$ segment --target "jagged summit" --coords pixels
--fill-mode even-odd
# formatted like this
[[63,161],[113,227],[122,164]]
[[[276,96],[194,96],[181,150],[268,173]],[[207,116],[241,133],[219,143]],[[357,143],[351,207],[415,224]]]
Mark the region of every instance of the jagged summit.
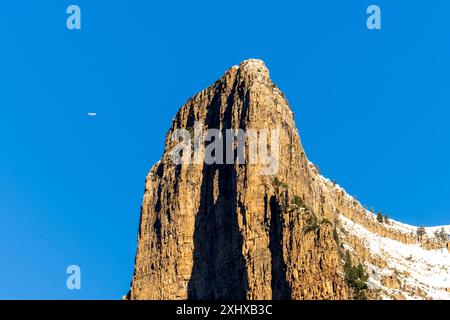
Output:
[[[256,113],[262,113],[269,122],[259,127],[271,128],[270,119],[275,118],[274,112],[282,115],[288,126],[296,130],[292,112],[285,96],[282,92],[273,82],[270,77],[270,72],[263,60],[257,59],[248,59],[230,68],[216,81],[210,86],[191,97],[179,110],[174,119],[174,123],[173,128],[180,128],[179,121],[181,117],[185,117],[187,112],[192,114],[192,105],[202,100],[202,107],[206,109],[209,114],[219,115],[221,111],[213,112],[213,109],[219,109],[223,107],[228,103],[227,107],[234,110],[238,108],[246,114],[240,114],[240,119],[234,118],[236,122],[227,124],[234,126],[247,125],[250,121],[246,121]],[[241,101],[242,106],[225,101],[222,99]],[[260,100],[258,104],[249,103],[248,99]],[[188,126],[192,126],[193,117],[191,116],[189,120]],[[210,98],[212,103],[204,103],[204,100]],[[218,121],[219,120],[208,117],[208,120]],[[173,130],[169,130],[170,135]],[[267,101],[270,99],[274,101]]]
[[220,79],[215,82],[218,83],[222,82],[231,77],[239,82],[238,85],[240,85],[247,81],[249,85],[265,85],[274,86],[270,78],[270,73],[264,61],[259,59],[249,59],[242,61],[239,65],[235,65],[228,69]]
[[269,70],[263,60],[257,59],[247,59],[249,60],[245,60],[240,63],[239,68],[243,73],[254,74],[260,74],[268,78],[269,78]]
[[221,82],[226,78],[233,75],[239,78],[239,84],[242,84],[243,81],[247,81],[249,85],[250,84],[267,85],[274,86],[270,78],[270,74],[269,70],[263,60],[257,59],[249,59],[242,61],[239,65],[235,65],[228,69],[223,76],[215,82]]
[[260,59],[249,58],[251,59],[243,60],[239,65],[235,65],[230,68],[231,69],[241,69],[246,70],[250,72],[263,72],[268,73],[269,71],[264,61]]
[[249,66],[257,68],[267,69],[267,68],[264,61],[261,59],[250,58],[245,60],[244,60],[238,65],[242,68],[246,66]]
[[[427,238],[417,240],[415,236],[400,231],[386,224],[381,224],[356,200],[335,184],[322,177],[315,166],[306,158],[288,101],[271,80],[269,71],[262,60],[249,59],[230,69],[214,84],[192,97],[180,108],[166,137],[164,154],[147,175],[142,206],[134,273],[128,299],[343,299],[367,297],[371,298],[428,297],[437,291],[445,297],[447,281],[438,288],[433,282],[433,289],[417,291],[412,284],[431,285],[422,279],[410,282],[408,277],[394,274],[392,264],[379,251],[371,251],[363,237],[379,237],[381,245],[394,240],[405,245],[419,246],[425,250],[439,250],[430,255],[435,258],[446,245]],[[225,132],[230,129],[239,129],[246,133],[255,132],[259,138],[264,130],[268,131],[267,139],[262,140],[270,153],[269,162],[261,160],[259,148],[256,161],[236,162],[238,152],[247,160],[251,158],[250,134],[244,135],[244,152]],[[212,140],[196,140],[195,133],[199,127],[205,130],[214,128],[223,134],[222,146],[232,146],[223,149],[222,159],[232,159],[231,163],[218,161],[221,153],[214,152],[213,162],[206,156]],[[345,259],[349,254],[354,262],[366,267],[369,277],[367,290],[348,281]],[[182,153],[189,162],[173,162],[173,152],[180,144],[177,134],[180,130],[189,135]],[[432,259],[437,269],[447,267],[446,263],[440,264]],[[429,256],[420,250],[418,254],[418,260]],[[201,146],[199,153],[191,149],[195,146]],[[390,291],[394,285],[401,289]]]

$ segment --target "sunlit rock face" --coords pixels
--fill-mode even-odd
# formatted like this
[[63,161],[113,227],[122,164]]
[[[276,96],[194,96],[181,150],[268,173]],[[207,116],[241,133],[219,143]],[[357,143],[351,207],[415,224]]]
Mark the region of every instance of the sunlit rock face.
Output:
[[[268,69],[262,61],[251,59],[231,68],[214,84],[192,97],[180,108],[166,137],[164,154],[147,175],[142,206],[134,273],[127,299],[353,299],[354,291],[345,281],[343,265],[344,251],[350,251],[354,261],[364,263],[370,273],[368,298],[405,297],[400,292],[403,285],[396,275],[389,274],[380,275],[380,286],[376,287],[377,272],[387,265],[383,258],[367,248],[363,233],[354,232],[352,222],[379,237],[387,237],[404,244],[416,244],[416,237],[378,223],[373,216],[339,186],[322,177],[316,166],[309,162],[302,147],[292,112],[284,95],[271,81]],[[243,147],[226,135],[227,129],[241,130],[245,133],[267,131],[267,151],[277,155],[273,161],[250,161],[253,142],[244,138]],[[217,129],[223,133],[223,163],[207,161],[209,143],[194,136],[200,126],[203,133],[210,129]],[[192,161],[175,163],[173,153],[180,141],[172,138],[182,128],[191,134],[192,154],[185,155]],[[393,286],[399,291],[389,297],[387,286]],[[245,162],[237,161],[239,150],[243,150]],[[200,146],[200,153],[194,150]]]

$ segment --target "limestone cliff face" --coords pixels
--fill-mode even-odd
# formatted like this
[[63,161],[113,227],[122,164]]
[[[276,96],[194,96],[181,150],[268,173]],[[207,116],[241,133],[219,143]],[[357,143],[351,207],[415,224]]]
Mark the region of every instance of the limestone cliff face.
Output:
[[[325,201],[322,182],[304,153],[288,102],[282,93],[272,82],[265,64],[258,60],[247,60],[229,70],[213,85],[193,97],[179,110],[167,135],[165,150],[161,160],[151,170],[147,177],[142,207],[134,274],[128,298],[133,299],[347,299],[351,293],[344,280],[338,245],[332,235],[337,220],[331,201]],[[192,164],[175,164],[170,154],[179,141],[171,141],[174,130],[184,128],[193,133],[195,123],[201,124],[204,130],[215,128],[225,133],[226,129],[258,130],[265,129],[279,129],[279,144],[275,145],[268,136],[269,150],[279,149],[279,164],[275,174],[267,174],[267,165],[262,163],[207,164],[203,161]],[[225,150],[224,158],[228,156],[236,159],[237,150],[235,143],[232,150]]]
[[[371,299],[450,299],[450,244],[445,237],[432,235],[442,227],[428,228],[427,234],[417,238],[417,228],[396,222],[378,222],[376,217],[338,185],[321,176],[316,166],[309,162],[302,147],[291,110],[283,94],[272,82],[265,64],[259,60],[247,60],[229,70],[213,85],[189,99],[179,110],[166,137],[165,148],[162,158],[151,170],[147,176],[142,208],[134,275],[127,299],[347,299],[357,296],[344,279],[344,256],[350,255],[353,261],[362,264],[368,273],[366,296]],[[276,157],[251,161],[255,144],[253,132],[266,144],[267,153]],[[181,128],[190,134],[182,139],[191,148],[183,150],[181,163],[174,161],[173,155],[180,141],[174,138]],[[223,139],[202,139],[207,129],[217,129]],[[207,157],[216,141],[222,144],[223,155],[216,150],[214,155],[216,162]],[[240,130],[248,135],[242,140],[226,134],[229,129]],[[446,233],[450,234],[450,226],[445,226]],[[261,137],[264,129],[267,136]]]

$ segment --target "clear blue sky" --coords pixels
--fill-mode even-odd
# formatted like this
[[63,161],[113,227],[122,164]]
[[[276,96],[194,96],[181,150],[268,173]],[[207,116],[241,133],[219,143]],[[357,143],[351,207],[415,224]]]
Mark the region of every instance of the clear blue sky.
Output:
[[[63,1],[18,1],[2,1],[0,14],[0,298],[117,299],[127,292],[132,275],[140,208],[146,174],[162,153],[165,135],[178,108],[192,95],[215,81],[229,67],[251,57],[265,59],[274,81],[286,94],[294,111],[304,147],[310,159],[319,165],[324,175],[337,181],[364,203],[407,223],[433,225],[450,223],[450,94],[450,50],[449,1],[383,1],[379,0],[317,1],[126,1],[83,0]],[[377,3],[382,9],[382,30],[370,32],[365,25],[367,5]],[[67,291],[65,268],[71,264],[80,265],[82,272],[82,291]],[[74,2],[82,9],[82,31],[69,31],[66,27],[66,7]],[[97,112],[97,118],[88,118],[87,112]]]

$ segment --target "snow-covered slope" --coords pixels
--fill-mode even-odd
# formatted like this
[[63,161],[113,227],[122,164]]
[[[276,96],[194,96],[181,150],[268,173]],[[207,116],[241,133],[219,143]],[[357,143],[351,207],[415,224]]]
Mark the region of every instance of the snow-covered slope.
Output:
[[[354,222],[342,215],[339,216],[343,227],[348,233],[357,237],[363,241],[373,258],[380,258],[387,263],[383,269],[367,261],[366,264],[370,272],[369,286],[373,289],[380,289],[382,297],[389,298],[400,294],[409,299],[429,298],[434,299],[450,299],[450,253],[447,249],[431,250],[427,250],[421,247],[420,244],[407,244],[391,239],[380,236],[369,231],[362,226]],[[398,280],[398,288],[388,288],[382,284],[382,277],[389,277],[395,275]],[[416,228],[409,226],[415,230]]]
[[[425,227],[426,234],[419,240],[417,236],[418,227],[406,224],[390,219],[388,223],[378,223],[376,215],[365,208],[353,197],[337,184],[322,176],[317,172],[322,190],[329,197],[340,222],[340,232],[343,248],[351,253],[352,257],[363,264],[369,275],[368,285],[372,292],[372,298],[393,299],[441,299],[450,300],[450,237],[447,241],[436,237],[435,232],[440,232],[443,228],[447,235],[450,235],[450,225],[431,227]],[[341,211],[342,207],[350,208],[346,214]]]
[[[404,233],[415,233],[417,229],[417,226],[414,226],[406,224],[393,220],[392,219],[392,223],[388,226],[389,228],[397,230]],[[443,226],[425,227],[425,231],[429,236],[433,236],[435,232],[444,229],[445,232],[450,235],[450,225],[447,225]]]

